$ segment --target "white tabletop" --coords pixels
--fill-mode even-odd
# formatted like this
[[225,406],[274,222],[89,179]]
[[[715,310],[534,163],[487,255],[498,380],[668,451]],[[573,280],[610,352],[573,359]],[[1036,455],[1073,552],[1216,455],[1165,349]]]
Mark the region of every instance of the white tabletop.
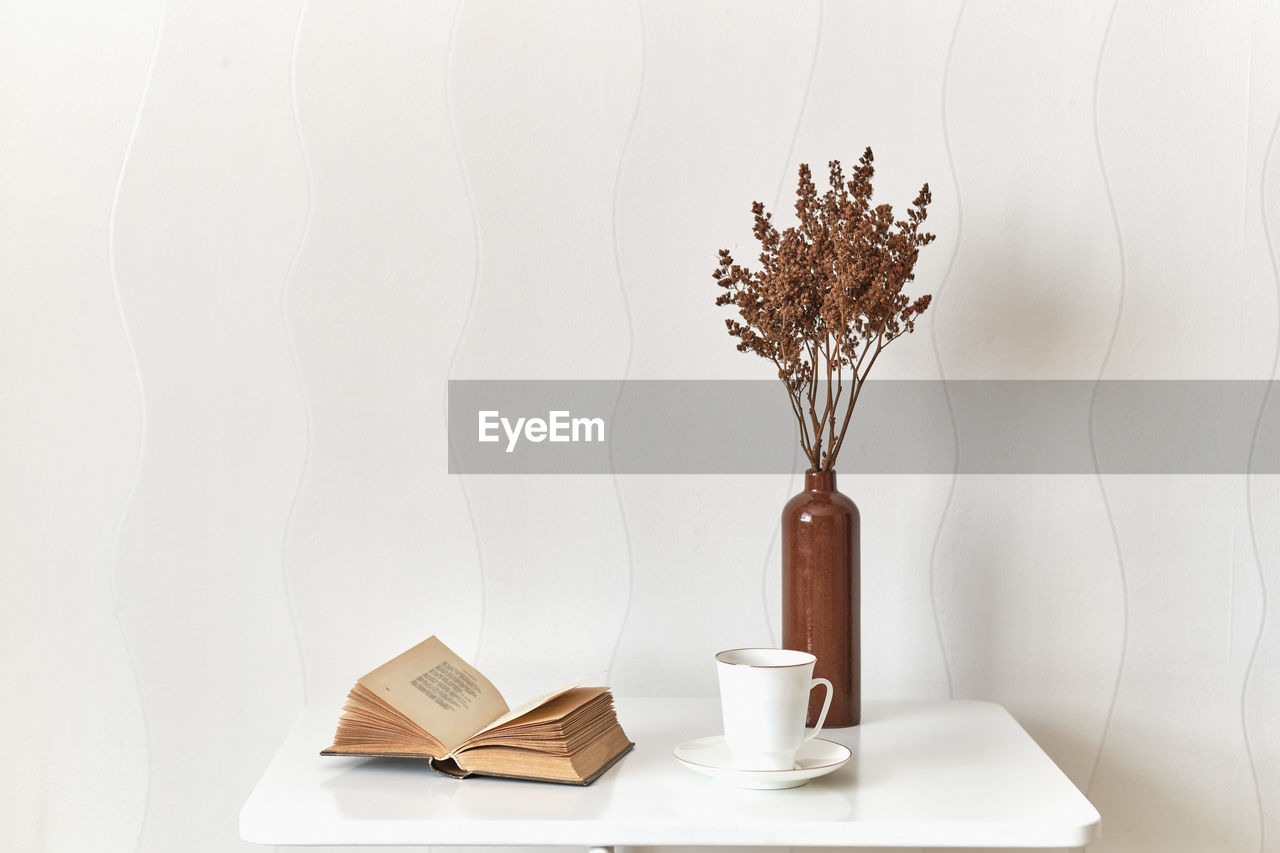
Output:
[[771,791],[743,790],[687,770],[671,756],[676,744],[721,731],[717,699],[617,699],[619,719],[637,747],[590,787],[579,787],[474,777],[460,781],[437,775],[424,761],[322,757],[317,752],[330,743],[339,708],[312,708],[304,712],[240,813],[241,834],[246,841],[274,845],[669,845],[1059,847],[1083,846],[1098,838],[1099,814],[1005,710],[989,702],[865,702],[861,727],[825,731],[822,736],[849,745],[855,755],[847,765],[800,788]]

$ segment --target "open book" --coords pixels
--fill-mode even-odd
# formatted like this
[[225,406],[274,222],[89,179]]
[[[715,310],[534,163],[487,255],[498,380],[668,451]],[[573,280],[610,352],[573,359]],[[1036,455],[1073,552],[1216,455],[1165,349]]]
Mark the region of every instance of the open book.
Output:
[[433,636],[360,678],[347,697],[333,743],[322,755],[386,756],[427,758],[436,771],[459,778],[476,774],[584,785],[589,784],[634,746],[618,724],[609,688],[572,685],[532,700],[512,710],[492,683]]

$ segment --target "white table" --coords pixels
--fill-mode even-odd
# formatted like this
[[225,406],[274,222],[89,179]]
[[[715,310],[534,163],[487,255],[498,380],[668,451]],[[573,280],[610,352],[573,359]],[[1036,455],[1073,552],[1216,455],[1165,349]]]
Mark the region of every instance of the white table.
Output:
[[331,741],[339,709],[314,707],[304,712],[241,811],[240,826],[244,840],[267,845],[579,845],[596,848],[618,845],[908,846],[919,847],[1079,847],[1097,840],[1100,818],[1093,807],[1004,709],[988,702],[866,702],[861,726],[822,733],[853,748],[854,758],[839,770],[795,790],[742,791],[679,766],[670,753],[677,743],[721,731],[717,699],[617,699],[618,715],[637,748],[591,786],[577,787],[473,777],[459,781],[437,775],[424,764],[409,760],[321,757],[317,753]]

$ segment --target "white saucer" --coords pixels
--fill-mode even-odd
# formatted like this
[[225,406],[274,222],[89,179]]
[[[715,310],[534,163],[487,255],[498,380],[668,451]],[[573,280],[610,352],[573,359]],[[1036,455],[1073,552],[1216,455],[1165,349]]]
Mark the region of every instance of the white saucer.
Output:
[[757,789],[779,789],[795,787],[805,784],[811,779],[830,773],[847,763],[853,754],[845,745],[818,738],[811,739],[802,745],[797,755],[795,768],[788,770],[740,770],[734,766],[723,734],[696,739],[677,746],[673,752],[674,757],[690,770],[728,782],[740,788]]

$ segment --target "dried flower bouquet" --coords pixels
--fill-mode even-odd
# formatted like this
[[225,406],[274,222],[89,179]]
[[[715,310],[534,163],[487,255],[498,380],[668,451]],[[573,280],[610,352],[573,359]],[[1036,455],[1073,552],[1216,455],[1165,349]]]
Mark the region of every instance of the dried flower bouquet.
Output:
[[721,250],[714,277],[723,290],[715,304],[735,306],[741,319],[726,319],[729,334],[739,339],[738,351],[753,352],[775,364],[800,427],[800,440],[812,471],[832,470],[848,430],[850,419],[866,378],[883,349],[897,337],[914,330],[915,321],[931,302],[929,294],[912,300],[901,291],[913,277],[919,249],[936,239],[934,234],[921,231],[932,195],[926,182],[903,220],[895,221],[891,205],[872,206],[873,153],[868,147],[847,182],[839,161],[829,162],[829,190],[819,197],[807,164],[801,164],[795,206],[798,224],[779,233],[761,202],[753,202],[754,235],[761,245],[760,268],[755,270],[736,264],[729,250]]

